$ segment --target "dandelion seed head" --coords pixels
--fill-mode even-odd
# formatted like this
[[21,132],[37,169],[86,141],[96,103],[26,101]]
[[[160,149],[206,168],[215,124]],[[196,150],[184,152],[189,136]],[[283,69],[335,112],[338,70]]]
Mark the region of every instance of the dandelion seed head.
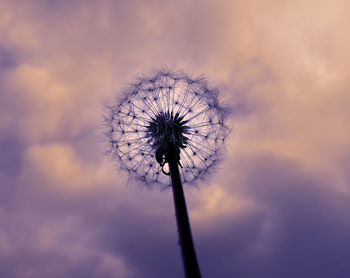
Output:
[[229,111],[221,105],[218,99],[218,90],[210,88],[205,78],[192,78],[181,71],[172,71],[165,68],[156,70],[147,76],[138,77],[122,92],[122,96],[117,98],[107,106],[107,114],[105,118],[106,134],[109,144],[109,151],[118,163],[121,169],[125,170],[136,179],[148,185],[158,184],[162,186],[169,186],[169,177],[164,174],[165,153],[170,145],[176,149],[177,160],[179,161],[181,178],[183,183],[193,183],[200,179],[206,178],[219,161],[224,149],[224,141],[230,131],[224,123]]

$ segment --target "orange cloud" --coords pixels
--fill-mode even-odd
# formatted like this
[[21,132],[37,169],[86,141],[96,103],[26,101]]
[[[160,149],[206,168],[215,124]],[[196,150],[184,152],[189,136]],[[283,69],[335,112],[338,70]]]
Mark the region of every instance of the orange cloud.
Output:
[[105,166],[96,167],[96,165],[91,165],[87,164],[79,158],[72,147],[66,144],[54,143],[55,144],[43,145],[35,145],[28,149],[24,156],[25,170],[21,178],[23,180],[33,180],[41,183],[43,187],[42,190],[54,191],[58,190],[67,193],[74,194],[95,189],[107,184],[110,182],[109,171]]

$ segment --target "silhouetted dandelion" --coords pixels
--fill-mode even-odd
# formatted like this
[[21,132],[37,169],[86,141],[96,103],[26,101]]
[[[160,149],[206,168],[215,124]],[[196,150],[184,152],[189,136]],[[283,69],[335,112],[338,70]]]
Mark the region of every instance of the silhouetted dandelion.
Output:
[[109,152],[116,158],[121,169],[126,170],[132,177],[146,185],[150,186],[156,184],[165,187],[170,186],[169,174],[171,178],[171,184],[173,191],[177,222],[185,270],[187,277],[200,277],[199,270],[193,246],[185,201],[182,187],[182,183],[194,183],[208,176],[209,172],[215,167],[223,153],[225,139],[228,134],[228,129],[225,124],[225,120],[228,114],[228,109],[223,107],[219,101],[218,89],[209,88],[206,78],[192,78],[181,71],[174,72],[165,68],[153,71],[150,75],[136,78],[113,103],[107,106],[107,114],[105,118],[105,122],[108,129],[106,133],[109,141]]

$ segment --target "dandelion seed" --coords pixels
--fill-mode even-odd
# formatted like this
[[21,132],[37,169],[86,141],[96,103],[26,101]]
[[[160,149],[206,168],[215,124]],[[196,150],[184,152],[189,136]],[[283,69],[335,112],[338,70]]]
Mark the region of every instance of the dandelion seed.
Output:
[[[169,141],[177,146],[176,154],[179,158],[180,171],[182,182],[191,184],[201,179],[205,179],[217,163],[224,149],[224,140],[228,133],[228,129],[224,123],[229,110],[219,105],[217,89],[209,89],[208,82],[204,78],[192,79],[182,71],[172,72],[167,69],[161,69],[153,72],[150,76],[139,78],[124,90],[122,98],[118,98],[107,107],[106,125],[110,128],[109,137],[109,142],[117,142],[118,149],[115,144],[111,144],[109,149],[113,156],[118,159],[118,163],[123,170],[132,170],[134,180],[141,180],[148,185],[158,184],[163,187],[169,187],[169,177],[165,175],[156,176],[157,172],[161,173],[165,163],[165,150]],[[152,160],[152,154],[156,156],[158,163],[151,169],[147,167]],[[124,160],[125,156],[131,156],[133,160]],[[194,173],[192,165],[200,170]],[[171,126],[175,131],[168,131]]]

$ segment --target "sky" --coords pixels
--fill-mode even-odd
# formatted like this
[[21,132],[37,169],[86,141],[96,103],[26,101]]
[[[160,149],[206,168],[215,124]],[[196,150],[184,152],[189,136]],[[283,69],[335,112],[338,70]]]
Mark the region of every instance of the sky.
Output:
[[206,183],[194,187],[184,186],[198,259],[203,277],[290,278],[350,278],[350,108],[349,18],[350,2],[346,0],[293,0],[146,1],[38,0],[0,0],[0,277],[13,278],[109,277],[118,278],[184,277],[177,235],[171,191],[151,190],[129,182],[127,176],[119,171],[113,161],[106,156],[101,129],[104,104],[135,76],[155,67],[168,66],[182,69],[194,76],[203,74],[221,90],[220,97],[233,111],[229,121],[232,132],[227,143],[227,153],[219,168]]

